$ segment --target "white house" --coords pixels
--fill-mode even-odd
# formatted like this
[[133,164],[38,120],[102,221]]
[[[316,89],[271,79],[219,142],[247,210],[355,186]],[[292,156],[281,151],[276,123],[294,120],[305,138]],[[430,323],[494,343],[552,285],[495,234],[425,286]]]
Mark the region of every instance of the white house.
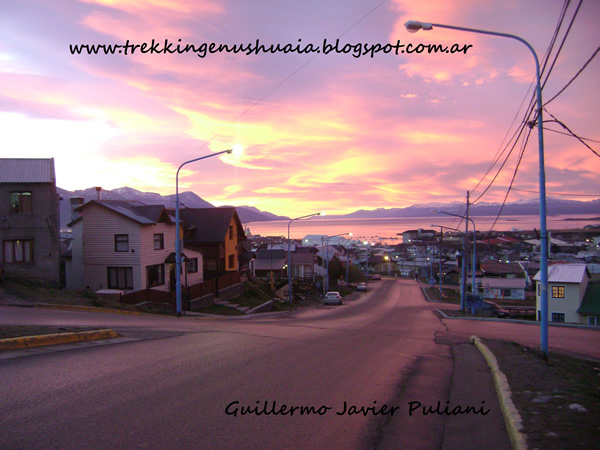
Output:
[[[588,270],[585,264],[557,264],[548,266],[548,320],[552,322],[565,323],[585,323],[585,318],[577,312],[580,307],[589,283],[590,275]],[[536,307],[538,320],[541,320],[541,313],[540,296],[541,292],[540,275],[539,271],[534,277],[537,285],[536,292]]]
[[524,300],[525,298],[526,278],[479,278],[475,280],[479,288],[479,292],[483,294],[484,299],[495,300],[513,299],[516,300]]
[[[66,261],[66,289],[80,290],[88,287],[93,290],[106,289],[115,289],[128,292],[150,288],[163,291],[174,289],[175,271],[175,260],[174,256],[176,232],[174,220],[161,205],[146,205],[136,201],[92,200],[77,208],[79,217],[70,223],[73,240],[71,244],[70,257]],[[203,262],[202,253],[184,247],[185,262],[181,279],[186,286],[203,282]]]

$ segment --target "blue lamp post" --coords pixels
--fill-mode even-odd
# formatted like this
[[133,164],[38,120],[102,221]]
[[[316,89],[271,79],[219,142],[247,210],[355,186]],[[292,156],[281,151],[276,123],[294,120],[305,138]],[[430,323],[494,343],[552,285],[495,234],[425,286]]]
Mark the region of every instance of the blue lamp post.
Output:
[[289,281],[288,288],[288,303],[292,304],[292,269],[291,260],[290,237],[290,227],[293,221],[305,219],[315,216],[325,214],[321,212],[317,212],[319,213],[315,213],[295,218],[290,220],[288,224],[288,237],[287,241],[288,255],[288,283]]
[[[464,216],[450,213],[442,211],[433,211],[434,213],[438,213],[447,215],[457,217],[471,221],[473,228],[474,237],[473,238],[472,264],[472,294],[475,295],[476,293],[476,284],[475,286],[476,278],[475,274],[476,270],[476,229],[475,222],[469,217]],[[465,241],[466,243],[467,236],[465,232]],[[461,307],[465,305],[461,305]]]
[[186,161],[180,165],[176,173],[176,196],[175,200],[176,220],[176,239],[175,243],[176,251],[176,315],[181,317],[182,313],[181,280],[181,248],[180,225],[180,213],[179,215],[180,208],[178,184],[179,173],[182,167],[190,163],[217,156],[225,153],[229,154],[241,151],[241,147],[237,146],[233,149],[229,149]]
[[413,33],[422,30],[431,30],[436,27],[508,38],[516,40],[525,45],[531,53],[535,61],[536,73],[536,89],[537,109],[538,143],[539,194],[540,212],[540,243],[541,247],[540,270],[540,277],[541,291],[540,295],[541,323],[540,329],[541,339],[541,353],[546,360],[548,356],[548,236],[546,224],[546,197],[543,128],[542,107],[543,109],[541,86],[539,61],[536,53],[532,46],[522,38],[518,36],[510,34],[477,29],[447,25],[414,21],[407,21],[405,24],[406,30]]
[[[442,265],[442,250],[443,230],[444,228],[453,230],[463,234],[463,232],[455,228],[440,225],[432,224],[431,227],[439,227],[441,236],[440,235],[439,258],[439,272],[440,270],[439,279],[439,288],[440,300],[442,297],[442,270],[443,272]],[[461,308],[464,304],[464,287],[465,289],[464,282],[461,288]],[[462,280],[462,275],[461,278]]]

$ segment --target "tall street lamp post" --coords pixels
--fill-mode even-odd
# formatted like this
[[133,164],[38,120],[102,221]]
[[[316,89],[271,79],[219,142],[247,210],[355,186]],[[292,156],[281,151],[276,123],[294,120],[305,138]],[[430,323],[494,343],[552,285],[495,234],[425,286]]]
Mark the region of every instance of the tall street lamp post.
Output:
[[[440,300],[442,297],[443,292],[442,287],[442,271],[443,273],[442,264],[442,252],[443,230],[444,228],[451,229],[463,234],[461,231],[455,228],[440,225],[432,224],[431,227],[440,227],[440,234],[439,257],[439,290]],[[464,284],[462,287],[463,291],[461,294],[461,305],[465,304],[464,303]]]
[[541,324],[540,328],[541,340],[541,353],[545,360],[548,356],[548,236],[546,224],[546,197],[543,128],[542,107],[543,109],[539,61],[536,53],[532,46],[522,38],[515,35],[491,31],[415,21],[409,21],[405,23],[406,29],[410,32],[416,32],[421,29],[426,30],[432,30],[434,26],[461,31],[470,32],[514,39],[525,45],[529,50],[533,56],[535,62],[536,72],[536,89],[537,109],[538,143],[539,192],[540,214],[540,243],[541,247],[540,274],[540,278],[541,290],[540,294]]
[[287,240],[288,256],[288,283],[289,281],[288,288],[288,303],[292,304],[292,269],[291,260],[290,237],[290,227],[293,221],[305,219],[315,216],[325,214],[321,212],[317,212],[319,213],[315,213],[295,218],[290,220],[288,224],[288,236]]
[[[475,222],[469,217],[464,216],[450,213],[442,211],[432,211],[435,213],[443,214],[460,218],[465,219],[471,221],[473,228],[473,232],[474,236],[473,239],[472,262],[472,294],[475,295],[476,293],[476,284],[475,286],[476,278],[476,229]],[[465,233],[465,243],[468,236]]]
[[235,146],[234,148],[214,153],[190,160],[185,162],[180,165],[176,173],[176,196],[175,200],[176,220],[176,239],[175,243],[176,251],[176,272],[175,276],[176,280],[176,315],[181,317],[182,313],[181,282],[180,281],[181,277],[180,273],[181,271],[181,247],[180,224],[180,208],[178,184],[179,173],[182,167],[190,163],[217,156],[225,153],[230,154],[235,151],[237,153],[241,151],[241,146]]

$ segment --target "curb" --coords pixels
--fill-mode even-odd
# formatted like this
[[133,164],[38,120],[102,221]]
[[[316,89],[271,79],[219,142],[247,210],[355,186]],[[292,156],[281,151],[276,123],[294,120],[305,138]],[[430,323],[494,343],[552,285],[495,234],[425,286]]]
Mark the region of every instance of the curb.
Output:
[[96,307],[73,305],[52,304],[42,303],[35,303],[33,306],[37,308],[51,309],[62,310],[81,311],[86,312],[95,312],[114,313],[119,314],[138,315],[142,315],[146,313],[143,313],[138,311],[134,311],[115,309]]
[[477,347],[484,357],[491,370],[498,397],[505,423],[513,448],[518,450],[527,449],[525,434],[522,432],[523,428],[522,419],[517,409],[512,401],[510,387],[506,377],[499,367],[496,358],[486,345],[476,336],[471,336],[470,340]]
[[0,339],[0,350],[8,350],[60,344],[103,339],[119,337],[119,334],[110,329],[95,330],[82,332],[68,333],[59,333],[34,336],[26,336],[14,338]]

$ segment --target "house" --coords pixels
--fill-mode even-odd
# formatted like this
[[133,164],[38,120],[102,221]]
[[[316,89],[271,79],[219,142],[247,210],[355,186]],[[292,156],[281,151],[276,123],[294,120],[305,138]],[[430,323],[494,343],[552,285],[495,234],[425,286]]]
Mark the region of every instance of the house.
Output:
[[600,282],[590,282],[588,285],[581,304],[577,311],[580,316],[581,322],[589,325],[600,326]]
[[524,300],[525,298],[526,278],[477,278],[476,283],[478,287],[480,295],[482,295],[484,299],[495,300],[505,300],[509,299],[514,300]]
[[197,250],[203,254],[204,262],[204,280],[216,279],[228,273],[240,272],[242,256],[244,249],[241,243],[247,239],[235,207],[223,207],[219,208],[180,208],[180,219],[183,223],[183,236],[184,248]]
[[402,233],[402,242],[406,244],[406,243],[410,243],[416,241],[426,241],[434,239],[436,234],[435,230],[416,229],[418,230],[407,230]]
[[254,264],[255,275],[258,277],[272,277],[279,278],[287,276],[286,265],[287,267],[287,260],[285,252],[282,250],[258,250],[256,253],[256,258]]
[[59,197],[56,190],[54,159],[34,159],[2,158],[0,162],[0,238],[2,242],[0,262],[5,276],[28,279],[52,285],[60,285]]
[[297,247],[295,252],[291,252],[291,258],[292,276],[302,278],[306,280],[313,280],[315,275],[315,264],[317,260],[317,249],[314,247]]
[[[590,278],[590,274],[585,264],[555,264],[548,267],[548,320],[552,322],[565,323],[584,323],[585,318],[578,312],[582,304]],[[537,320],[541,320],[540,292],[541,294],[540,271],[533,278],[537,282],[536,297]]]
[[[74,209],[80,216],[67,225],[72,229],[73,239],[66,263],[66,279],[67,289],[79,290],[89,288],[94,290],[107,289],[114,289],[127,292],[149,288],[162,291],[170,291],[175,289],[175,244],[176,232],[174,219],[162,205],[148,205],[135,201],[103,200],[92,200]],[[184,258],[182,282],[186,286],[202,282],[203,255],[200,251],[184,247]]]

